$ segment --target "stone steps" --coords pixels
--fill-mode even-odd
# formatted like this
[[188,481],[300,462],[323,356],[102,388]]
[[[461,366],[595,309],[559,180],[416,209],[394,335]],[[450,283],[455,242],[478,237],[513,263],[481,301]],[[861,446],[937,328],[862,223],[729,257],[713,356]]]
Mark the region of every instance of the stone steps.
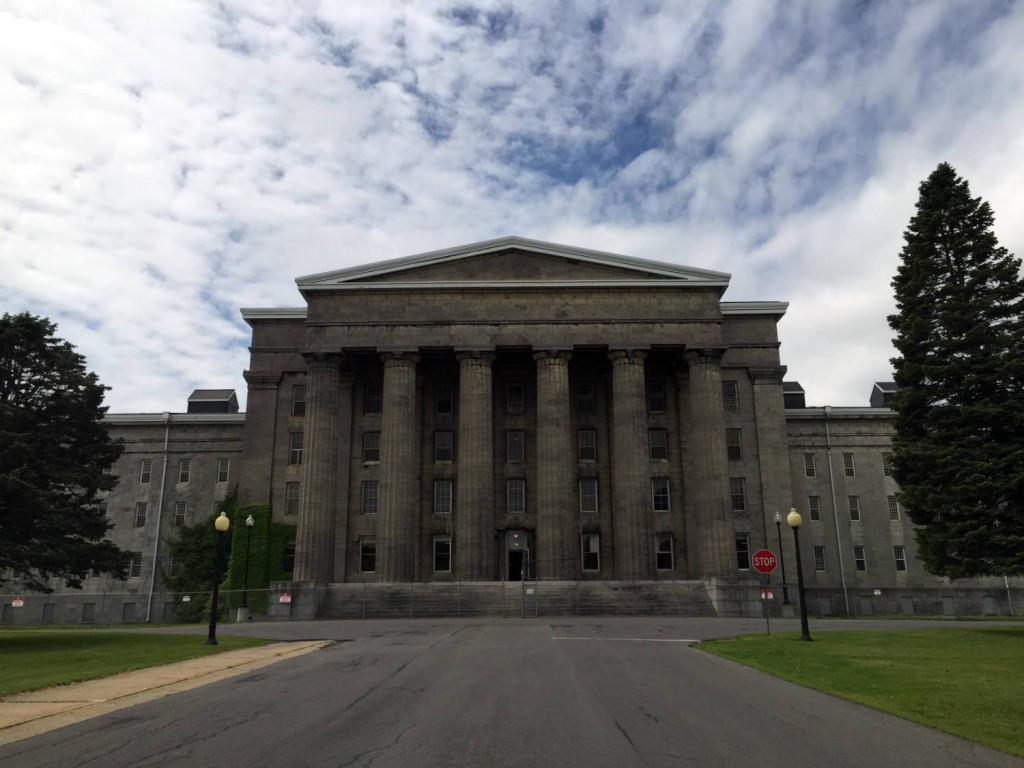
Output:
[[703,581],[644,582],[628,584],[617,582],[572,582],[540,581],[523,584],[519,582],[496,582],[372,584],[333,584],[327,587],[316,618],[331,619],[380,618],[566,616],[580,615],[591,616],[635,615],[642,616],[716,616]]

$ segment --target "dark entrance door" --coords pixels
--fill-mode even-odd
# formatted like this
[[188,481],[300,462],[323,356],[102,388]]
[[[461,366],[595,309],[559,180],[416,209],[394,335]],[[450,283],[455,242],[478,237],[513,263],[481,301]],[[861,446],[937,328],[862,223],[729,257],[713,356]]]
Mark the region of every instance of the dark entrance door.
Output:
[[522,581],[523,577],[523,567],[524,551],[509,550],[507,553],[508,557],[508,570],[507,581]]

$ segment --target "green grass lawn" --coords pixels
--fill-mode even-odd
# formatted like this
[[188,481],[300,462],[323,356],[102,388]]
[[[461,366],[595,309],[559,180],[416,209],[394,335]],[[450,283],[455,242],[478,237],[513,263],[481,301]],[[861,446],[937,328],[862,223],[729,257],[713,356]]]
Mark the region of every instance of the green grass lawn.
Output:
[[218,646],[206,646],[204,635],[167,635],[94,631],[12,630],[0,632],[0,658],[3,664],[3,672],[0,676],[0,696],[52,686],[94,679],[132,670],[175,662],[224,651],[266,644],[266,640],[229,636],[218,637]]
[[832,631],[815,633],[813,643],[799,642],[797,633],[743,636],[698,644],[700,649],[759,669],[785,679],[1024,757],[1024,626],[1003,626],[972,629],[949,628],[879,631]]

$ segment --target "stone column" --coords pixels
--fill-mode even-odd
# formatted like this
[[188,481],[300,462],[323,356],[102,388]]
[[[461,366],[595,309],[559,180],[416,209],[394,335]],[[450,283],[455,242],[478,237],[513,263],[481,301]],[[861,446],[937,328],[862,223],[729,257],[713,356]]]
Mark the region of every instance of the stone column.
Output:
[[644,364],[647,352],[639,350],[612,350],[608,356],[612,364],[612,434],[613,450],[612,485],[615,576],[620,580],[648,580],[654,577],[655,566],[653,552],[654,525],[650,486],[650,465],[647,427]]
[[698,522],[698,548],[700,577],[734,578],[736,574],[734,526],[731,505],[726,445],[724,408],[722,394],[721,361],[725,349],[704,349],[686,351],[684,358],[689,366],[690,420],[688,500]]
[[[748,371],[753,385],[754,417],[756,428],[758,459],[764,518],[763,522],[768,549],[774,551],[778,549],[778,534],[774,522],[774,515],[777,511],[782,517],[782,540],[785,561],[795,563],[795,553],[792,549],[792,533],[787,537],[788,525],[785,521],[790,507],[794,505],[789,462],[788,440],[782,382],[787,369],[784,365],[760,368],[753,368]],[[787,569],[787,580],[795,580],[794,574]],[[772,574],[781,580],[781,569]]]
[[493,353],[464,352],[457,355],[460,367],[457,472],[454,551],[456,578],[467,581],[494,580],[496,572],[493,551],[494,517],[494,490],[492,376]]
[[334,553],[334,576],[332,581],[340,583],[346,581],[349,500],[350,496],[350,481],[352,454],[352,427],[354,395],[354,374],[345,372],[344,367],[339,379],[339,414],[336,433],[334,439],[338,447],[337,451],[335,473],[337,478]]
[[574,478],[572,467],[573,452],[570,431],[570,408],[568,364],[572,354],[567,351],[543,351],[534,353],[537,369],[537,521],[535,562],[538,579],[573,579],[579,572],[579,548],[576,510],[573,506],[572,485]]
[[383,401],[381,423],[379,517],[377,543],[377,564],[380,582],[408,581],[413,578],[415,562],[418,485],[416,421],[416,365],[419,359],[417,353],[384,353]]
[[248,390],[241,468],[238,485],[241,505],[270,503],[273,473],[274,444],[277,435],[278,389],[282,377],[279,372],[261,372],[245,370],[243,374],[246,381]]
[[342,358],[341,353],[305,353],[307,368],[307,405],[303,438],[303,458],[296,543],[294,577],[296,581],[326,583],[332,580],[334,571],[338,436],[337,430],[340,413],[339,383]]

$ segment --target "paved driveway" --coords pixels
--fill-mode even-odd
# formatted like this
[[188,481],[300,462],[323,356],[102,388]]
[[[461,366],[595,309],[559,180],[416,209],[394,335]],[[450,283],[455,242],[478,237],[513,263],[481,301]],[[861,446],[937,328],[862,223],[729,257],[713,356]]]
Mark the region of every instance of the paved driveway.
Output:
[[335,622],[227,627],[224,631],[284,638],[331,638],[345,642],[238,677],[128,709],[0,748],[0,766],[406,766],[555,766],[608,767],[701,765],[706,766],[1024,766],[1024,762],[938,732],[790,684],[692,648],[687,640],[764,630],[757,620],[599,619]]

